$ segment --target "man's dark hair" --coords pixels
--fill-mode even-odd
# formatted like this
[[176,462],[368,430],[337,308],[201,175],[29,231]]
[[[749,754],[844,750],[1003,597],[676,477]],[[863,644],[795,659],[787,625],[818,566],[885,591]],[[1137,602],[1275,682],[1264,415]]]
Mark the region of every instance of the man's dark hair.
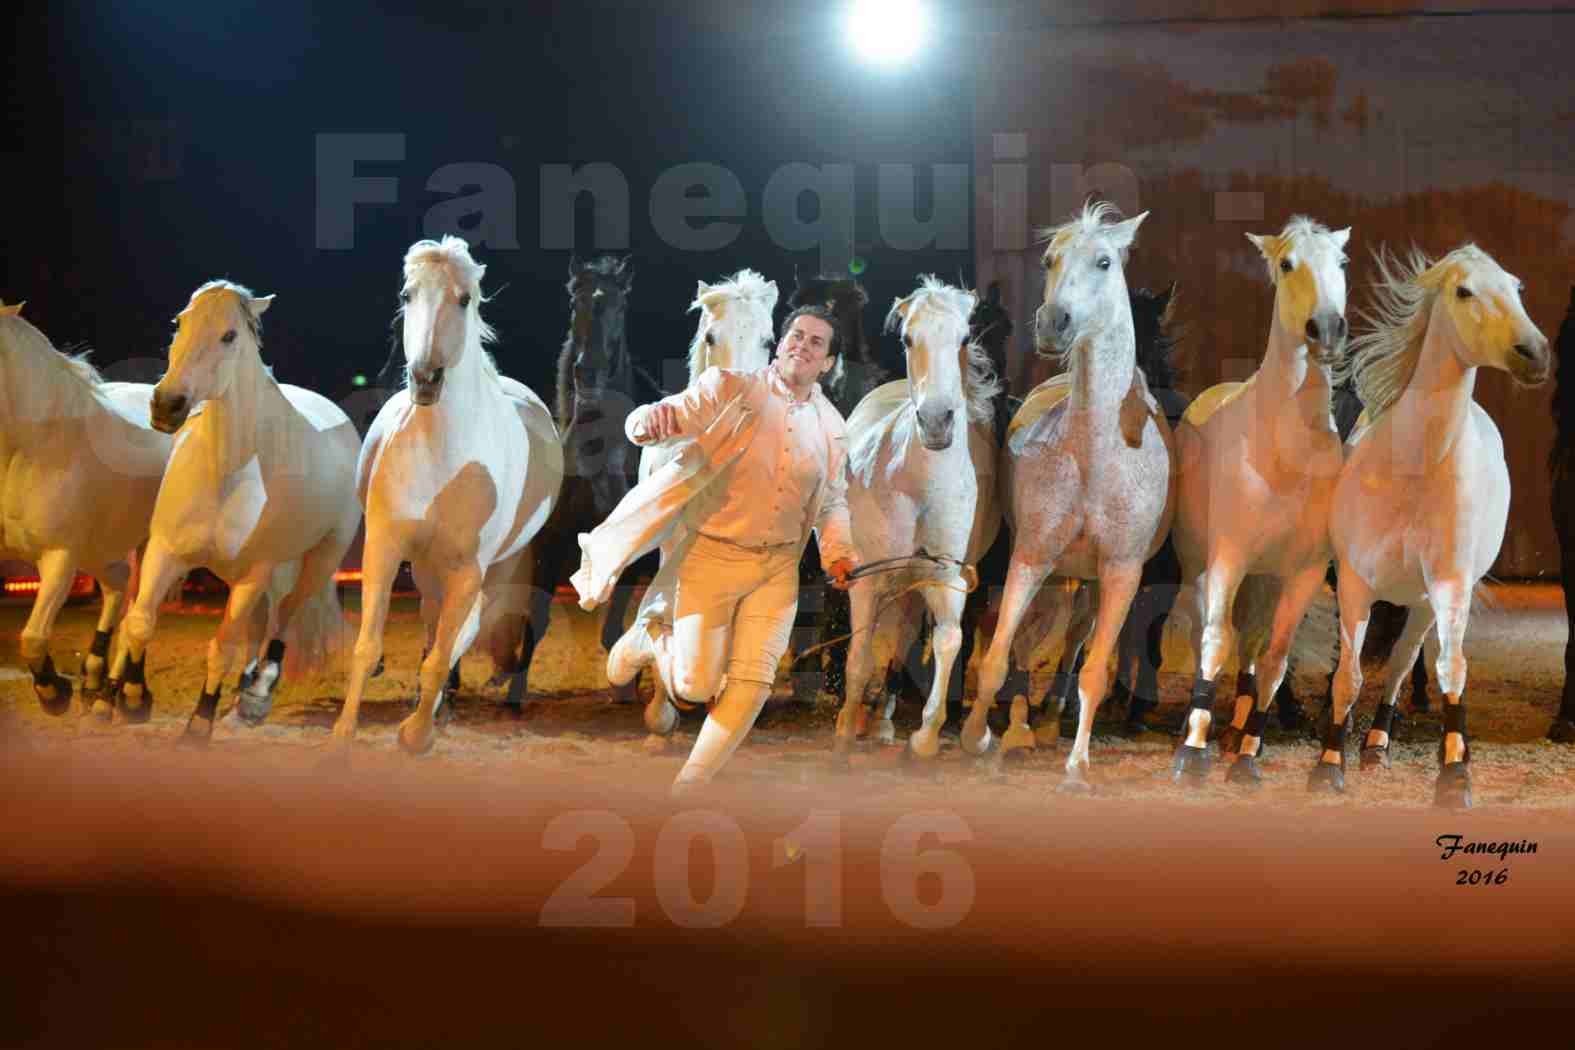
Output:
[[817,304],[802,305],[789,313],[782,325],[779,335],[779,340],[786,337],[796,319],[803,316],[811,316],[824,322],[832,329],[828,347],[828,356],[833,357],[839,356],[842,350],[841,343],[842,333],[833,313],[829,307]]

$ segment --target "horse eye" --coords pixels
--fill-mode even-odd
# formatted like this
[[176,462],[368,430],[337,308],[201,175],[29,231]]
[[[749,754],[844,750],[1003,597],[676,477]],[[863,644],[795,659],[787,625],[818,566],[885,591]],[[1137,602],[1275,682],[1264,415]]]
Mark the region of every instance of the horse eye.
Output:
[[911,349],[913,345],[913,340],[911,335],[904,334],[903,339],[903,343],[906,349]]
[[236,332],[233,328],[224,333],[220,341],[225,344],[232,344],[236,337]]
[[1341,259],[1338,265],[1341,270],[1346,270],[1348,267],[1348,259]]
[[1111,264],[1109,257],[1100,257],[1096,264],[1100,270],[1105,271],[1109,269]]
[[411,300],[411,293],[407,290],[401,290],[399,293],[399,298],[403,303],[408,304]]
[[715,346],[716,342],[716,336],[714,332],[708,331],[705,336],[706,345]]
[[1289,259],[1282,259],[1280,263],[1280,269],[1285,273],[1291,273],[1295,267]]
[[773,340],[768,336],[762,338],[761,345],[768,350],[772,349],[775,345]]
[[472,298],[471,294],[467,292],[459,297],[458,303],[463,308],[468,308],[471,302]]
[[1464,286],[1457,286],[1456,294],[1457,298],[1463,300],[1472,298],[1474,294],[1470,289]]

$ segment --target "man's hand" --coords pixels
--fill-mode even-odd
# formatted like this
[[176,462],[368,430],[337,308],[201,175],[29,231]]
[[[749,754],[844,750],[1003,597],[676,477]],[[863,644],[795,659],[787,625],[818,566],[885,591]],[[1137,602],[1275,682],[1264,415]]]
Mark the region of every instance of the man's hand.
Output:
[[679,424],[676,409],[671,405],[658,401],[650,407],[646,414],[637,436],[637,444],[648,444],[659,443],[679,434]]
[[847,590],[851,583],[849,577],[856,567],[851,559],[845,557],[835,560],[827,569],[827,573],[831,578],[832,586],[840,590]]

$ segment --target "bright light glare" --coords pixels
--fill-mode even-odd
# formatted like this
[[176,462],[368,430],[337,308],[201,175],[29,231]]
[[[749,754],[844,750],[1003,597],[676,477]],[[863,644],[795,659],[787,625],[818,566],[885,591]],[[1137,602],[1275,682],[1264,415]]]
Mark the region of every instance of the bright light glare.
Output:
[[853,47],[865,60],[882,65],[892,66],[902,63],[917,53],[927,35],[928,17],[922,5],[914,0],[858,0],[853,5],[847,21],[848,32]]

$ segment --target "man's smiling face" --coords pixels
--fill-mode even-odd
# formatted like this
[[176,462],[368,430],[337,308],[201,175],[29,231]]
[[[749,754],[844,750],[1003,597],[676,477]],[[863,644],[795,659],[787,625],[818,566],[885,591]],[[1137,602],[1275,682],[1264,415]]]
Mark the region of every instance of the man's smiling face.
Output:
[[776,367],[785,381],[794,386],[801,387],[809,385],[830,370],[835,362],[829,351],[833,334],[832,326],[821,318],[805,315],[795,319],[777,347]]

